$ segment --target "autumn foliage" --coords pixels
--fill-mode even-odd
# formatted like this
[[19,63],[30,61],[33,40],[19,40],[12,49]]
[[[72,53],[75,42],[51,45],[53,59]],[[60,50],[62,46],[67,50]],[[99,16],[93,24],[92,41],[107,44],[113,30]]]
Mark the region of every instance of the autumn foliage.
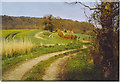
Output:
[[59,36],[66,39],[70,39],[77,40],[77,36],[75,35],[70,35],[66,34],[64,35],[60,30],[58,33]]

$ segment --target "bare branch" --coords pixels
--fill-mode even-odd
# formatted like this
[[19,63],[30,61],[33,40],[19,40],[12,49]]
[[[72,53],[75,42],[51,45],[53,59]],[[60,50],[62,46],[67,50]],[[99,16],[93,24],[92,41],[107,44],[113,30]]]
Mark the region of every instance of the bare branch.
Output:
[[71,4],[77,4],[78,3],[90,9],[91,10],[102,10],[99,8],[92,8],[80,2],[72,2],[70,3],[66,2],[64,3]]
[[96,9],[100,10],[100,8],[92,8],[80,2],[76,2],[74,3],[78,3],[90,9],[91,10],[96,10]]
[[84,13],[88,20],[88,16],[86,15],[85,8],[84,9]]

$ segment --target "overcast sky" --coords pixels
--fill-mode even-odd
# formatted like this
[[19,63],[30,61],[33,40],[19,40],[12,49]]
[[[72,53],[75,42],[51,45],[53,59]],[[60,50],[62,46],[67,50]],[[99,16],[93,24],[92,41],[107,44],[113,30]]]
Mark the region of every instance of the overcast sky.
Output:
[[[92,11],[91,11],[87,8],[86,8],[83,6],[79,4],[76,5],[68,4],[64,2],[2,2],[2,15],[17,16],[22,16],[37,17],[42,17],[46,15],[51,14],[56,17],[58,16],[65,19],[69,19],[81,21],[87,21],[87,19],[84,13],[84,7],[86,12],[86,13],[89,17],[92,13]],[[95,2],[83,2],[83,3],[92,7],[94,6]]]

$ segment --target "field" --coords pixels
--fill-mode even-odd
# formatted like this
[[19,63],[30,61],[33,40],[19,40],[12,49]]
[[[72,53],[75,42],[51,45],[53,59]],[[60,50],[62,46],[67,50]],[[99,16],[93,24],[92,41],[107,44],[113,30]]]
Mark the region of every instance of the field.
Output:
[[[57,32],[53,32],[37,30],[33,29],[31,30],[15,29],[13,30],[4,30],[0,31],[2,34],[1,40],[2,48],[2,52],[1,50],[2,56],[2,69],[3,75],[9,69],[7,68],[13,69],[11,68],[16,67],[15,65],[20,64],[18,63],[33,59],[37,57],[47,55],[45,54],[51,53],[51,54],[59,51],[61,52],[65,50],[75,49],[80,50],[83,46],[84,45],[91,45],[91,43],[86,43],[82,42],[83,40],[83,38],[88,41],[88,38],[91,37],[91,36],[83,34],[75,34],[75,33],[72,35],[77,35],[77,37],[81,37],[80,39],[74,40],[65,39],[60,37]],[[62,57],[66,56],[66,54],[64,52],[62,55],[56,56],[51,57],[51,59],[45,61],[42,63],[44,64],[40,63],[40,65],[43,65],[43,67],[39,69],[45,70],[53,61],[51,62],[48,61],[55,60],[56,60]],[[25,78],[28,80],[34,80],[30,78],[35,75],[32,73],[27,77]],[[42,76],[44,75],[40,75],[40,78],[37,79],[42,80]],[[38,69],[39,65],[34,69],[34,70]],[[44,62],[49,63],[45,65],[45,68],[44,65],[45,63]],[[72,54],[72,53],[71,51],[69,54]],[[73,51],[74,54],[76,51]],[[80,52],[81,51],[77,51],[78,52]],[[71,65],[70,63],[69,65]]]
[[[39,43],[48,44],[49,43],[50,44],[65,43],[67,42],[68,43],[72,41],[66,39],[62,39],[58,36],[56,32],[52,33],[47,31],[33,30],[34,29],[31,30],[27,29],[29,30],[18,29],[20,30],[13,29],[15,30],[4,30],[0,31],[1,33],[2,31],[2,38],[5,39],[18,39],[18,40],[22,38],[23,39],[29,39],[33,42],[39,44]],[[82,38],[86,38],[88,40],[87,38],[90,37],[91,37],[91,36],[83,34],[68,33],[67,34],[71,34],[76,35],[81,38],[79,39],[82,40],[84,39]],[[35,37],[34,37],[36,33],[40,33],[38,32],[43,32],[38,35],[44,38],[45,39],[39,39]],[[67,33],[63,33],[65,34]],[[45,40],[46,39],[48,40]]]
[[[46,46],[61,45],[66,45],[70,43],[77,42],[79,41],[70,40],[66,39],[64,39],[58,36],[57,32],[52,32],[54,33],[46,31],[34,30],[22,30],[24,29],[20,30],[21,29],[17,30],[13,29],[15,30],[3,30],[1,31],[2,35],[1,39],[3,44],[2,48],[3,48],[2,52],[3,56],[3,58],[5,57],[9,57],[13,55],[13,56],[26,53],[29,52],[30,52],[35,49],[35,47],[42,46]],[[81,34],[77,34],[78,37],[86,38],[89,36],[87,35]],[[29,47],[29,49],[26,48]]]

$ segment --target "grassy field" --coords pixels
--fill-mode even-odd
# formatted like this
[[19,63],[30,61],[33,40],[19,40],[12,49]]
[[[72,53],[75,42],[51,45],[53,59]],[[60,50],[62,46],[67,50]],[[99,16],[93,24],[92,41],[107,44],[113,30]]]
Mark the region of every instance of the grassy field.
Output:
[[11,39],[17,34],[21,32],[28,31],[23,29],[19,29],[15,30],[17,29],[13,29],[11,30],[1,30],[0,33],[2,34],[1,38],[6,39]]
[[[56,44],[60,45],[59,44],[67,45],[69,43],[73,43],[78,41],[72,40],[64,39],[58,36],[57,32],[42,31],[33,29],[31,30],[25,29],[27,30],[19,29],[15,29],[11,30],[4,30],[0,31],[2,34],[1,40],[3,41],[0,41],[2,44],[2,48],[3,48],[1,53],[3,54],[3,57],[9,57],[23,54],[27,52],[30,52],[35,49],[36,45],[39,46],[47,44],[51,44],[58,45]],[[85,38],[89,36],[88,35],[78,34],[77,35]],[[41,37],[44,39],[38,38],[36,38],[35,35],[36,34],[38,33],[41,32],[39,35],[39,37]]]
[[[73,42],[71,40],[63,39],[58,36],[56,32],[52,33],[53,32],[43,31],[32,29],[33,30],[25,29],[26,30],[20,29],[14,29],[12,30],[4,30],[0,31],[1,33],[2,31],[2,38],[5,39],[9,39],[7,40],[12,39],[19,39],[17,40],[22,39],[28,39],[35,43],[40,44],[40,43],[47,44],[49,43],[50,44],[65,43]],[[90,35],[80,34],[71,33],[67,33],[67,34],[71,34],[76,35],[81,38],[79,39],[82,40],[83,40],[84,37],[87,41],[89,37],[92,37]],[[44,40],[36,38],[33,36],[37,33],[39,33],[40,32],[44,32],[40,34],[40,36],[46,39],[48,40]],[[64,34],[66,34],[65,32]],[[50,36],[51,34],[51,38]]]

